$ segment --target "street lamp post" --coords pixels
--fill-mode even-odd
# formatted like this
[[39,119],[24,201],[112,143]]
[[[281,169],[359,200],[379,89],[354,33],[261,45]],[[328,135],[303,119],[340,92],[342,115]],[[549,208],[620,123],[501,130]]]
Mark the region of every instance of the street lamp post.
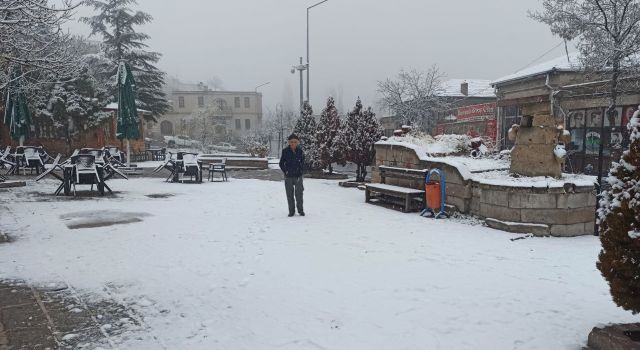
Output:
[[307,84],[306,97],[308,102],[310,99],[310,46],[309,41],[310,43],[310,10],[320,5],[325,3],[330,0],[323,0],[307,8]]
[[291,74],[295,74],[296,71],[299,71],[300,77],[300,108],[301,110],[304,104],[304,76],[303,74],[306,69],[308,72],[308,65],[304,64],[303,63],[303,59],[304,58],[300,57],[300,64],[292,67]]

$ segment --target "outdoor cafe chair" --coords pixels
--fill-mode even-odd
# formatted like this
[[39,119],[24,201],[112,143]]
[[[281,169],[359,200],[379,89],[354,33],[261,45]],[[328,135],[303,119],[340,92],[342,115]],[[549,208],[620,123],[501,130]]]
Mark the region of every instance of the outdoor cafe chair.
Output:
[[227,159],[225,158],[224,157],[220,163],[211,163],[209,166],[209,171],[208,175],[210,183],[214,180],[214,175],[217,173],[221,174],[222,178],[224,182],[228,181],[228,179],[226,171],[226,163]]
[[61,170],[64,174],[64,169],[60,162],[61,158],[61,154],[58,154],[54,159],[51,167],[48,169],[35,179],[36,183],[41,180],[48,176],[52,176],[61,181],[61,183],[55,192],[55,195],[59,195],[62,190],[63,190],[64,186],[64,178],[55,173],[56,170]]
[[32,173],[34,168],[36,170],[36,174],[40,175],[40,170],[44,168],[44,163],[37,148],[31,147],[24,147],[22,156],[24,160],[24,166],[25,164],[24,172],[26,176],[26,168],[30,168]]
[[76,192],[76,184],[82,184],[81,179],[82,174],[91,179],[91,181],[83,181],[87,184],[91,184],[93,190],[93,185],[96,184],[100,186],[102,184],[102,180],[101,180],[97,170],[96,158],[90,154],[80,154],[75,157],[75,170],[76,176],[73,185],[74,196]]
[[183,153],[178,155],[182,157],[182,171],[178,174],[180,174],[180,181],[184,183],[184,176],[186,175],[191,177],[191,181],[195,175],[196,182],[200,182],[200,178],[201,168],[198,162],[198,155],[191,153]]
[[7,145],[5,152],[0,155],[0,168],[3,168],[8,165],[9,169],[5,175],[14,172],[17,165],[13,160],[13,157],[11,153],[11,147]]

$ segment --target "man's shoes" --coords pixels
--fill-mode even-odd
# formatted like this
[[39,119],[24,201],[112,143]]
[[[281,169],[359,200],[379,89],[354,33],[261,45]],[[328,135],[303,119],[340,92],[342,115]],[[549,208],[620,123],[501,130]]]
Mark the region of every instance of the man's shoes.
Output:
[[300,212],[299,215],[303,217],[305,216],[305,212]]
[[295,214],[296,213],[289,213],[288,217],[293,217]]

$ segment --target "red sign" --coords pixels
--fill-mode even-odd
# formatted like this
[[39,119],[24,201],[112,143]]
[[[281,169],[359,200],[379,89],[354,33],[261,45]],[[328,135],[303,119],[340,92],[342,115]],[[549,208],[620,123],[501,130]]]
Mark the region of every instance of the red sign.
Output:
[[482,119],[496,116],[495,115],[496,107],[496,103],[485,103],[487,104],[482,104],[462,107],[458,108],[457,121],[464,121],[474,119]]

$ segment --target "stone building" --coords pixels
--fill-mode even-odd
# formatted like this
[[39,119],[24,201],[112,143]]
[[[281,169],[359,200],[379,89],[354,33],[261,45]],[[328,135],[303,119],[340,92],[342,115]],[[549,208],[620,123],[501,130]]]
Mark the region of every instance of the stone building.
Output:
[[174,90],[170,95],[173,110],[162,117],[150,127],[148,136],[158,140],[165,136],[184,135],[199,140],[203,131],[209,132],[212,139],[217,141],[237,139],[261,128],[263,116],[262,94],[255,92],[227,91],[214,91],[202,84],[189,89]]
[[594,174],[598,173],[600,143],[604,141],[603,170],[605,174],[613,159],[619,158],[621,152],[628,144],[627,123],[640,102],[640,91],[631,89],[619,96],[616,114],[613,118],[605,117],[609,102],[607,77],[594,73],[585,72],[581,66],[577,53],[560,57],[523,70],[492,82],[497,92],[498,116],[498,138],[503,149],[510,149],[514,144],[507,138],[508,130],[515,124],[520,124],[522,116],[551,115],[571,133],[571,141],[565,146],[568,153],[564,171],[576,173],[586,172]]

